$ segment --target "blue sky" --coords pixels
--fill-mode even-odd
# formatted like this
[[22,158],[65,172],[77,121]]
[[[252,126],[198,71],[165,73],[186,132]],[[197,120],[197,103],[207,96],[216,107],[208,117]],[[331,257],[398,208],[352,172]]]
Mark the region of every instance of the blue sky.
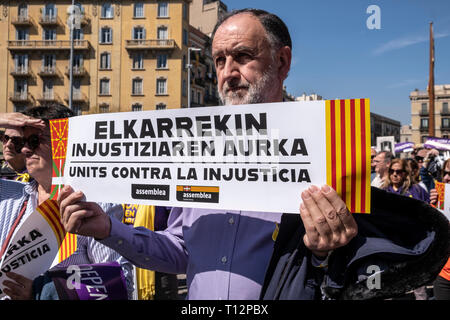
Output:
[[[250,7],[260,8],[275,13],[285,21],[290,31],[293,42],[293,59],[290,74],[285,84],[289,93],[299,96],[304,92],[321,94],[325,99],[344,98],[371,98],[371,111],[397,120],[404,124],[411,124],[409,93],[416,88],[426,90],[429,72],[429,22],[433,22],[435,41],[435,84],[450,84],[450,0],[257,0],[222,0],[227,6],[229,10]],[[378,5],[381,13],[381,29],[368,30],[366,22],[371,15],[365,12],[370,5]]]

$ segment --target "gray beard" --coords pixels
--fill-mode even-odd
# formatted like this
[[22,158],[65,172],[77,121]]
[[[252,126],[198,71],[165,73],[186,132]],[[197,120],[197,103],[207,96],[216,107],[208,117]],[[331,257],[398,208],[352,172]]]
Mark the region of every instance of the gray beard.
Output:
[[263,74],[261,78],[254,84],[247,84],[248,88],[246,92],[242,94],[238,92],[230,92],[227,94],[224,93],[229,87],[227,83],[225,83],[222,92],[219,91],[219,97],[223,105],[232,105],[249,104],[262,103],[267,102],[269,93],[271,92],[270,86],[273,74],[271,65]]

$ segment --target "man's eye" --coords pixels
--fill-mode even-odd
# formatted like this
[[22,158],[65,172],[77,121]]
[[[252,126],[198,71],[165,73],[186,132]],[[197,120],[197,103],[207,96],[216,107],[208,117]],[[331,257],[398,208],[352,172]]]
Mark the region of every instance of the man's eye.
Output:
[[245,63],[251,60],[252,58],[250,54],[246,53],[240,53],[235,57],[236,61],[237,61],[242,64],[243,63]]
[[215,61],[216,68],[217,66],[221,66],[224,65],[225,61],[225,58],[223,57],[217,57]]

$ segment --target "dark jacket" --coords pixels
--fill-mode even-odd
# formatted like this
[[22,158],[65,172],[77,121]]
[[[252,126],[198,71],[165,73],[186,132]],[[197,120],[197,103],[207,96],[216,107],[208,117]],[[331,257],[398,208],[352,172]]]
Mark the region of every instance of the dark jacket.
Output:
[[[318,268],[311,265],[311,253],[303,243],[304,228],[300,216],[292,214],[283,214],[273,254],[266,273],[261,295],[261,299],[277,300],[282,299],[300,299],[315,300],[325,297],[333,299],[366,299],[394,297],[433,281],[449,257],[449,224],[447,218],[434,208],[423,202],[412,198],[390,193],[376,188],[371,188],[371,214],[354,214],[358,227],[358,234],[345,246],[334,250],[330,256],[327,268]],[[376,268],[380,271],[376,274],[380,281],[379,286],[369,278]]]

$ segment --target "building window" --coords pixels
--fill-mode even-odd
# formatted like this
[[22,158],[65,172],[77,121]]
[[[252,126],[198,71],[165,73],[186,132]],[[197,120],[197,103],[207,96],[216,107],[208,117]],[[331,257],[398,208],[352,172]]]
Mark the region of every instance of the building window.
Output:
[[56,30],[54,29],[49,29],[47,28],[43,30],[43,40],[56,40]]
[[78,105],[72,105],[72,109],[73,111],[75,116],[79,116],[82,115],[82,110],[80,106]]
[[188,33],[186,29],[183,29],[183,35],[182,33],[183,38],[182,40],[184,45],[188,45]]
[[197,103],[199,104],[203,103],[201,101],[201,93],[199,92],[197,92]]
[[420,122],[420,128],[423,129],[428,129],[428,118],[422,118]]
[[442,110],[444,113],[448,113],[450,112],[448,108],[448,102],[443,102],[442,105]]
[[442,121],[441,124],[442,128],[445,129],[450,129],[450,118],[442,118],[441,121]]
[[111,54],[108,52],[103,52],[100,56],[100,69],[111,69]]
[[43,95],[44,99],[49,100],[53,99],[53,81],[51,80],[44,80],[43,87]]
[[113,14],[114,14],[112,5],[110,4],[112,3],[104,3],[103,5],[102,3],[101,14],[101,18],[113,18]]
[[136,2],[138,3],[134,3],[134,8],[133,12],[134,14],[134,18],[143,18],[144,16],[144,3],[142,2]]
[[182,61],[183,65],[182,66],[182,70],[186,71],[187,69],[187,64],[186,55],[183,55]]
[[158,17],[167,17],[169,16],[168,11],[168,3],[166,2],[158,2]]
[[135,53],[133,56],[133,69],[144,69],[144,64],[143,53]]
[[42,59],[42,71],[47,72],[53,72],[55,71],[56,63],[56,55],[52,54],[45,54]]
[[100,35],[99,39],[101,44],[111,44],[112,42],[112,29],[109,27],[102,27],[100,30]]
[[28,40],[29,38],[29,33],[28,29],[22,28],[18,28],[16,31],[16,40]]
[[15,97],[19,97],[23,99],[25,99],[27,96],[27,80],[25,79],[16,79],[14,83],[14,93]]
[[158,78],[160,79],[157,79],[156,88],[156,94],[159,95],[163,95],[167,94],[167,79],[162,78]]
[[73,39],[76,40],[83,40],[84,37],[82,29],[74,29],[73,35]]
[[145,29],[142,27],[138,26],[133,28],[133,36],[132,34],[133,40],[144,40],[145,38]]
[[143,80],[140,78],[136,78],[132,80],[132,94],[135,95],[143,95]]
[[158,55],[157,56],[157,68],[160,69],[167,69],[168,67],[167,63],[168,55],[166,54],[160,54]]
[[18,6],[18,18],[23,20],[28,18],[28,5],[25,3],[23,3]]
[[44,8],[44,16],[49,17],[56,17],[56,9],[55,4],[49,3],[50,4],[46,4]]
[[421,114],[425,115],[428,114],[427,103],[422,103],[421,106]]
[[28,72],[28,55],[24,54],[18,54],[20,55],[15,55],[15,72],[21,73],[25,73]]
[[137,103],[136,103],[132,105],[132,111],[136,112],[138,111],[142,111],[142,105]]
[[168,28],[165,26],[159,26],[157,30],[157,39],[162,40],[168,39]]
[[108,113],[109,111],[109,105],[107,104],[101,104],[99,107],[99,113]]
[[110,93],[110,80],[106,78],[104,78],[100,80],[100,90],[99,94],[102,95],[109,95]]
[[166,105],[164,103],[160,103],[156,105],[156,110],[162,110],[166,109]]

